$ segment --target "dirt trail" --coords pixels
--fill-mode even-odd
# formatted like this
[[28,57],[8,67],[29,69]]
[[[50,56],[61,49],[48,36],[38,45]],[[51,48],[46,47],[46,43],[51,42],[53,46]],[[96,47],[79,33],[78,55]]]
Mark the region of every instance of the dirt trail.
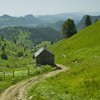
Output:
[[0,96],[0,100],[28,100],[26,98],[28,88],[29,89],[35,84],[49,77],[54,76],[61,72],[68,70],[70,70],[70,68],[60,64],[57,64],[58,67],[61,67],[61,69],[58,69],[54,71],[50,72],[46,74],[41,75],[31,78],[27,80],[22,81],[10,87],[3,92]]

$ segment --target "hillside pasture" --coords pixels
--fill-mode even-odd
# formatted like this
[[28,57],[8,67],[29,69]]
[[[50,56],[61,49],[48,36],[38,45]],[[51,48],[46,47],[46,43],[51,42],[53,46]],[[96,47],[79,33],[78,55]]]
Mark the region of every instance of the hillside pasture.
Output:
[[28,91],[28,97],[32,96],[32,98],[31,100],[37,99],[38,100],[100,100],[100,21],[99,21],[94,24],[84,29],[75,35],[68,39],[64,39],[56,43],[49,47],[49,48],[55,55],[55,59],[56,63],[59,63],[71,67],[71,71],[69,73],[65,72],[55,76],[56,77],[47,78],[49,79],[42,81],[44,82],[39,83],[32,87],[32,89]]

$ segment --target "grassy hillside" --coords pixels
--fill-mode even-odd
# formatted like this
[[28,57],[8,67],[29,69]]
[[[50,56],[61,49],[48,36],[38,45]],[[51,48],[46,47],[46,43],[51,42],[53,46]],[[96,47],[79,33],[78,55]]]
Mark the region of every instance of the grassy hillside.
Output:
[[86,28],[75,35],[69,39],[65,39],[55,44],[49,48],[55,55],[55,59],[56,63],[60,63],[70,67],[72,68],[70,72],[65,72],[60,74],[55,77],[52,77],[47,79],[42,82],[37,84],[29,91],[28,96],[28,97],[32,96],[33,97],[31,100],[37,99],[38,100],[100,100],[100,21],[98,21],[98,22]]
[[[14,43],[5,39],[1,37],[0,38],[0,93],[9,86],[23,79],[25,79],[25,75],[27,75],[27,67],[31,66],[32,67],[34,66],[29,63],[33,61],[31,52],[30,51],[28,48],[24,47],[23,46],[18,44],[14,44]],[[4,53],[7,57],[7,59],[2,58],[1,54],[2,55],[3,54],[4,56]],[[16,71],[15,76],[14,78],[12,72],[15,71]],[[20,55],[19,52],[23,53],[23,55]],[[5,72],[5,76],[4,74]]]
[[[29,49],[23,46],[18,44],[14,44],[14,43],[5,39],[2,40],[1,36],[0,39],[0,71],[4,70],[3,71],[5,70],[3,69],[7,69],[15,67],[17,68],[22,67],[29,65],[32,60],[32,55]],[[7,60],[3,59],[2,60],[1,54],[5,54],[6,55],[8,59]],[[22,52],[24,54],[22,56],[18,55],[19,52]]]
[[99,25],[100,27],[100,21],[95,24],[91,26],[86,28],[75,35],[71,38],[67,40],[66,39],[59,42],[55,44],[51,47],[50,48],[54,53],[55,54],[55,58],[57,63],[60,62],[58,63],[71,64],[76,59],[80,60],[80,63],[85,60],[89,59],[91,60],[94,55],[94,59],[95,58],[96,54],[98,58],[100,53],[99,52],[100,46],[99,48],[100,44],[100,33],[99,35],[100,30]]

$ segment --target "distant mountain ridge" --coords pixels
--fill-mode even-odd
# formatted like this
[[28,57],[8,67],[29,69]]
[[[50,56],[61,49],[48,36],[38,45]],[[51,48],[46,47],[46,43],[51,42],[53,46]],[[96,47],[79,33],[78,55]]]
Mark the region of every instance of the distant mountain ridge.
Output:
[[32,15],[30,14],[31,15],[27,15],[24,17],[14,17],[4,14],[6,15],[0,16],[0,26],[1,28],[5,27],[14,26],[19,26],[32,27],[37,25],[43,22],[41,21],[43,20],[40,20]]
[[[84,16],[83,17],[80,22],[76,25],[78,31],[79,30],[80,30],[84,28],[85,27],[85,23],[84,25],[85,21],[87,15],[86,15]],[[90,17],[93,24],[96,20],[100,20],[100,15],[98,16],[91,16],[90,14]]]
[[[100,12],[87,13],[85,12],[75,12],[73,13],[65,13],[50,15],[43,15],[35,16],[37,15],[33,16],[32,14],[27,15],[23,17],[15,17],[7,15],[7,14],[0,16],[0,28],[11,27],[16,27],[20,26],[27,27],[38,27],[43,28],[41,27],[47,28],[45,27],[50,27],[57,30],[57,31],[61,31],[62,24],[65,23],[63,22],[69,18],[73,19],[76,25],[78,30],[80,30],[84,27],[83,23],[84,25],[84,21],[86,16],[83,15],[91,15],[91,19],[93,20],[93,23],[95,19],[100,19],[99,16],[100,18],[99,14],[100,16]],[[94,15],[99,15],[97,16],[92,16]]]
[[81,19],[83,15],[76,13],[60,13],[62,14],[48,15],[34,16],[31,14],[27,15],[23,17],[14,17],[6,14],[1,16],[0,17],[0,28],[8,27],[12,26],[11,27],[15,26],[14,27],[20,26],[29,27],[36,27],[40,25],[47,26],[45,27],[49,26],[52,27],[49,25],[54,24],[60,21],[64,21],[68,19],[69,18],[70,18],[74,19],[76,23]]
[[69,18],[73,19],[76,23],[80,20],[81,20],[81,19],[83,15],[84,14],[76,12],[74,13],[64,13],[52,15],[44,15],[38,16],[36,17],[42,20],[47,21],[53,23],[60,21],[64,20],[62,21],[64,21],[68,19]]

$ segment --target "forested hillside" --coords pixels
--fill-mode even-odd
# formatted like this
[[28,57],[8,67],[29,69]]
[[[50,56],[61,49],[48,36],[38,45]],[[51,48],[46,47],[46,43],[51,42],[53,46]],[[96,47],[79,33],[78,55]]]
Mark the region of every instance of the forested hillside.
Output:
[[57,31],[53,29],[48,27],[49,28],[33,28],[19,27],[9,27],[1,29],[0,30],[0,36],[2,36],[8,40],[10,40],[14,42],[14,43],[21,44],[28,47],[31,47],[40,43],[43,41],[46,41],[55,42],[61,39],[62,38],[61,34]]

